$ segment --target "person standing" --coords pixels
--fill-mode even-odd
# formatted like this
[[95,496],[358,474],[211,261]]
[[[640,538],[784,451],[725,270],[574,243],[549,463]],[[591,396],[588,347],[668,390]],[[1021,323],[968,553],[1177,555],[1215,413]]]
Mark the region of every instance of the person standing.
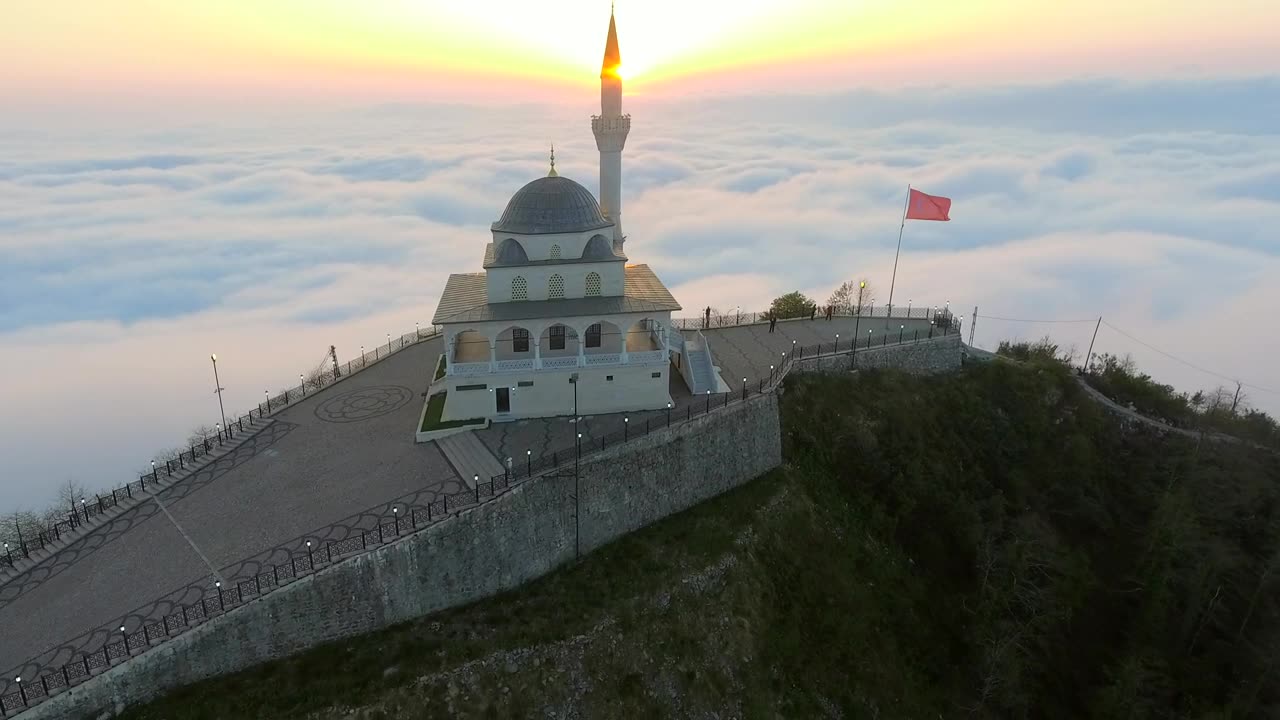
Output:
[[777,320],[776,313],[771,313],[770,316],[769,333],[774,333]]
[[704,329],[709,329],[709,322],[711,311],[711,307],[707,306],[704,312]]
[[817,306],[815,302],[811,307],[811,313],[810,320],[813,321],[816,316]]
[[826,308],[826,319],[828,322],[832,320],[833,312],[833,306],[829,304]]

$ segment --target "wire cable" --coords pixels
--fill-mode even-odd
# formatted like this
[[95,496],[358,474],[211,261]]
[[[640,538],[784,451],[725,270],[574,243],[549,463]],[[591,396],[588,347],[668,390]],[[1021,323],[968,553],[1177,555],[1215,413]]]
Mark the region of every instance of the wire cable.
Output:
[[1029,319],[1009,318],[986,315],[976,314],[975,318],[1013,322],[1036,323],[1085,323],[1096,322],[1098,318],[1091,318],[1079,320],[1047,319]]
[[1141,345],[1170,359],[1196,370],[1230,382],[1238,383],[1244,387],[1270,393],[1280,393],[1280,391],[1244,382],[1237,379],[1199,366],[1173,355],[1139,339],[1103,319],[1102,323],[1123,336]]

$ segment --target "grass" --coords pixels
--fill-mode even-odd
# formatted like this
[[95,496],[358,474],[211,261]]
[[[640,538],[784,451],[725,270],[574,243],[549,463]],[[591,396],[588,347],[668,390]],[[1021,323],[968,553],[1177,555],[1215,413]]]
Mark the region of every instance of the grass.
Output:
[[1280,551],[1280,459],[1121,428],[1086,397],[1066,370],[999,362],[924,382],[891,371],[788,379],[781,409],[785,465],[761,478],[606,546],[580,561],[509,593],[191,686],[119,715],[124,720],[166,720],[577,717],[902,718],[1279,717],[1280,693],[1271,672],[1280,638],[1280,591],[1265,582]]
[[441,392],[431,397],[428,402],[428,406],[422,424],[421,431],[424,432],[454,428],[466,426],[483,424],[483,419],[469,419],[450,421],[442,421],[441,418],[447,393]]

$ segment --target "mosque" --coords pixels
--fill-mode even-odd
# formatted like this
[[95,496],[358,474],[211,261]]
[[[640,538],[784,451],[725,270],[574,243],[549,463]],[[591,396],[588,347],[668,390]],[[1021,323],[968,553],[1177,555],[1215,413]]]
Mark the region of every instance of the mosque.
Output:
[[442,421],[481,418],[497,421],[564,415],[578,415],[665,408],[671,401],[669,372],[681,373],[693,393],[720,390],[704,339],[689,340],[671,328],[671,313],[682,308],[648,265],[629,263],[621,215],[622,154],[632,121],[622,110],[621,59],[614,18],[611,14],[601,73],[601,113],[590,120],[600,155],[599,201],[582,185],[557,173],[553,147],[549,174],[526,184],[513,196],[491,230],[491,240],[485,247],[482,273],[450,274],[432,322],[443,329],[446,351],[445,399]]

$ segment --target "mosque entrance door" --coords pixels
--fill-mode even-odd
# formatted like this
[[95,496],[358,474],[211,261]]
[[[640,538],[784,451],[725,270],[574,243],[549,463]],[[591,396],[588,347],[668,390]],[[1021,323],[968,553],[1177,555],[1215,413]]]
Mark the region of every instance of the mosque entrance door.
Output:
[[498,413],[510,413],[510,390],[506,387],[501,387],[496,389],[496,409]]

